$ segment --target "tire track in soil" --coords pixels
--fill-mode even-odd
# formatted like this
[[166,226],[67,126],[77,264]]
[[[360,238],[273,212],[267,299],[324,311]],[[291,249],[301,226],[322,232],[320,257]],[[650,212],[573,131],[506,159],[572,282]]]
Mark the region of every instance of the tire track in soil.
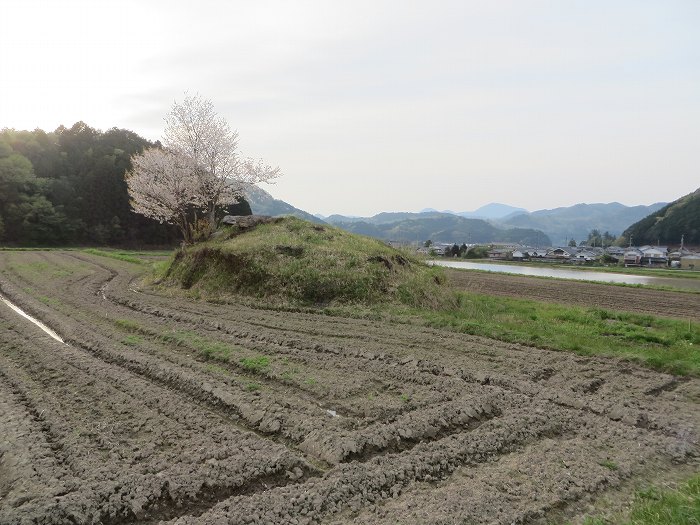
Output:
[[[193,375],[190,368],[185,373],[178,370],[179,364],[175,363],[173,367],[167,366],[156,359],[131,352],[127,355],[110,348],[109,341],[94,334],[78,339],[74,334],[66,337],[67,342],[105,361],[145,377],[163,386],[188,395],[197,402],[207,404],[209,409],[219,412],[239,425],[259,434],[275,440],[280,443],[290,446],[299,441],[298,435],[307,431],[303,429],[292,429],[286,437],[280,430],[285,430],[274,414],[264,414],[253,406],[258,393],[247,393],[248,402],[237,402],[236,398],[224,392],[221,385],[217,387],[215,379],[208,377],[186,377]],[[52,324],[65,324],[64,320],[54,317]],[[314,406],[315,411],[328,418],[326,413]],[[13,292],[8,290],[8,294],[20,303]],[[76,330],[63,329],[66,334]],[[304,417],[311,417],[308,413]]]
[[[224,498],[302,481],[319,473],[299,458],[289,454],[283,447],[274,448],[270,442],[223,426],[198,407],[187,407],[187,402],[181,399],[175,402],[169,392],[148,393],[154,386],[116,371],[103,362],[97,362],[68,346],[43,341],[46,352],[37,351],[20,333],[11,328],[2,337],[2,346],[15,351],[0,355],[0,373],[13,388],[26,411],[39,421],[47,442],[58,457],[57,463],[68,466],[73,474],[71,488],[57,495],[66,498],[62,508],[43,510],[56,523],[75,519],[79,522],[128,523],[172,518],[184,513],[195,515]],[[199,435],[202,430],[217,437],[216,443],[229,442],[227,454],[207,453],[202,457],[203,464],[209,466],[210,459],[221,466],[234,462],[229,468],[238,473],[236,479],[220,479],[211,468],[199,474],[189,469],[176,469],[183,459],[181,452],[153,462],[154,475],[142,464],[147,458],[156,456],[159,445],[148,450],[154,439],[148,428],[156,428],[160,434],[176,434],[190,454],[199,447]],[[137,428],[115,433],[115,429],[131,425],[136,409],[125,410],[123,405],[134,404],[134,392],[138,392],[140,423]],[[101,467],[95,474],[93,457],[103,455],[96,461],[110,463],[127,461],[127,467],[114,466],[103,479]],[[76,491],[89,487],[88,502]],[[143,450],[133,458],[128,449],[136,442],[135,451]],[[120,502],[112,502],[111,494],[119,491]],[[86,411],[82,396],[90,399],[91,405]],[[148,431],[148,440],[144,441],[139,435]],[[99,389],[91,395],[86,390],[91,387]],[[8,341],[7,333],[16,336]],[[145,491],[148,497],[138,495]],[[117,391],[122,394],[120,403]]]
[[[464,494],[462,481],[471,471],[484,472],[479,485],[490,487],[497,497],[489,499],[488,493],[470,495],[473,509],[488,509],[488,504],[506,504],[511,490],[522,492],[508,520],[534,519],[636,474],[648,460],[691,462],[697,459],[698,401],[700,390],[697,379],[684,381],[613,360],[591,359],[420,328],[299,313],[259,310],[236,304],[212,305],[129,290],[138,270],[118,261],[95,261],[90,257],[51,253],[42,255],[42,260],[70,271],[73,258],[100,269],[87,276],[79,273],[47,281],[33,276],[26,281],[53,297],[73,291],[61,313],[14,290],[19,299],[42,311],[39,317],[72,333],[86,348],[74,351],[93,360],[94,366],[80,368],[82,374],[98,379],[126,396],[126,389],[118,387],[124,374],[150,392],[165,388],[161,396],[192,404],[192,414],[219,421],[230,433],[235,418],[222,418],[207,394],[205,404],[193,404],[207,390],[202,383],[213,380],[193,357],[177,353],[177,363],[164,362],[155,340],[148,352],[122,347],[113,340],[120,335],[113,329],[93,335],[79,325],[94,320],[93,331],[104,331],[117,314],[129,312],[151,330],[174,323],[184,325],[196,333],[220,342],[243,341],[248,349],[293,358],[327,374],[318,377],[332,383],[302,390],[270,372],[265,378],[268,400],[309,391],[315,396],[328,395],[334,404],[348,408],[342,423],[312,415],[289,451],[307,448],[328,462],[324,476],[290,480],[285,470],[282,487],[270,488],[243,480],[237,490],[253,487],[253,494],[230,492],[208,500],[205,489],[188,495],[195,512],[170,504],[173,515],[153,513],[148,519],[172,519],[172,523],[314,523],[331,520],[335,523],[394,522],[413,515],[406,505],[420,485],[428,488],[422,506],[428,515],[453,517],[441,503],[445,495]],[[510,485],[510,471],[497,465],[515,463],[525,469],[528,454],[540,459],[539,479],[557,488],[544,504],[532,484]],[[386,388],[375,400],[360,399],[345,382],[346,374]],[[584,462],[578,449],[595,458],[603,451],[620,465],[618,472]],[[136,362],[155,377],[168,379],[173,370],[184,384],[165,387],[147,374],[127,371]],[[398,385],[411,391],[411,401],[383,409],[398,394],[391,390]],[[275,406],[293,420],[304,412],[278,398]],[[275,447],[283,425],[276,431],[254,438]],[[216,385],[218,395],[231,396],[233,385],[219,381]],[[559,459],[573,462],[564,479],[557,473]],[[465,506],[451,511],[483,523]],[[145,409],[153,410],[153,401],[133,398]],[[168,477],[178,479],[176,463]],[[184,385],[193,390],[182,398]],[[19,271],[11,280],[26,278]]]

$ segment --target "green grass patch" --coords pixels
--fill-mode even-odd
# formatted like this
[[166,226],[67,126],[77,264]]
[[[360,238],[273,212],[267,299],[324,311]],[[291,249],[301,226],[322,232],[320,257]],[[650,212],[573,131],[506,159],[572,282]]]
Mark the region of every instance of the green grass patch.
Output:
[[[700,376],[700,323],[592,308],[573,307],[535,301],[483,295],[459,291],[457,295],[458,306],[454,308],[431,310],[393,306],[382,310],[396,321],[410,323],[418,322],[432,327],[549,349],[571,351],[581,355],[621,357],[660,370],[677,374]],[[345,308],[330,311],[330,313],[363,315],[363,311]]]
[[144,264],[144,260],[140,259],[135,254],[139,252],[121,252],[108,250],[104,250],[92,248],[87,248],[82,250],[83,252],[97,256],[106,257],[126,262],[137,264]]
[[128,319],[116,319],[114,322],[117,327],[125,331],[137,333],[143,330],[141,326],[136,322],[132,320]]
[[249,358],[242,358],[240,361],[241,366],[245,369],[252,372],[260,372],[268,367],[270,363],[269,357],[260,355],[262,356],[251,357]]
[[700,525],[700,473],[675,490],[651,488],[637,493],[632,508],[630,515],[629,525]]
[[141,336],[134,334],[130,334],[121,340],[122,344],[129,346],[137,346],[143,343],[143,338]]
[[58,267],[45,261],[33,261],[31,262],[13,262],[12,264],[8,265],[10,269],[19,273],[31,273],[35,275],[48,276],[56,278],[65,277],[73,274],[73,270]]
[[616,463],[610,460],[605,460],[600,462],[600,465],[607,468],[612,471],[616,471],[620,468],[619,467]]
[[634,499],[625,517],[619,515],[612,517],[589,516],[582,521],[583,525],[700,525],[700,474],[697,474],[674,489],[647,488],[636,492]]
[[234,353],[242,350],[240,347],[204,338],[193,332],[185,330],[170,332],[163,332],[159,337],[162,341],[179,345],[186,345],[195,350],[204,358],[226,363],[230,361]]

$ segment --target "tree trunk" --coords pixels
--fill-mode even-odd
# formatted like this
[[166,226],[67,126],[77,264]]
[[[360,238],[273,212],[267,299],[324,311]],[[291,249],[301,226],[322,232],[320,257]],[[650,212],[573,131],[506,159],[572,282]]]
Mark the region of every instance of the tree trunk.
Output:
[[192,233],[190,225],[185,214],[182,214],[179,221],[178,220],[178,225],[180,229],[183,236],[183,241],[187,244],[192,244]]
[[209,227],[211,233],[212,232],[216,229],[216,209],[215,205],[211,204],[210,204],[208,212]]

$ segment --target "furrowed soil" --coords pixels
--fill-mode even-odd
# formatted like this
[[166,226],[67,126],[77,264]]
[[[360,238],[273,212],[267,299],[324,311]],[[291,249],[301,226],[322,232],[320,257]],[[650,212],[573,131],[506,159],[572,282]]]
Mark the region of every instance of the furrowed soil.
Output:
[[0,303],[0,524],[49,523],[297,524],[404,523],[547,523],[552,516],[575,515],[587,503],[634,479],[652,479],[665,470],[697,468],[700,381],[663,374],[617,360],[589,358],[410,325],[255,308],[241,304],[215,304],[162,296],[137,284],[145,266],[77,252],[0,252],[0,294],[56,331],[66,343],[55,340],[5,305]]

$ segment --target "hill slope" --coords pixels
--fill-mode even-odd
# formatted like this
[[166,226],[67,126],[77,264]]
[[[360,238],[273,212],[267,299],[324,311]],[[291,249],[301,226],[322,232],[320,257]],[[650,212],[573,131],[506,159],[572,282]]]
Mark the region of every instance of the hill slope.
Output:
[[700,188],[695,191],[665,206],[632,225],[624,231],[623,236],[626,241],[631,235],[635,245],[662,243],[660,244],[676,245],[680,244],[682,235],[686,245],[700,246]]

